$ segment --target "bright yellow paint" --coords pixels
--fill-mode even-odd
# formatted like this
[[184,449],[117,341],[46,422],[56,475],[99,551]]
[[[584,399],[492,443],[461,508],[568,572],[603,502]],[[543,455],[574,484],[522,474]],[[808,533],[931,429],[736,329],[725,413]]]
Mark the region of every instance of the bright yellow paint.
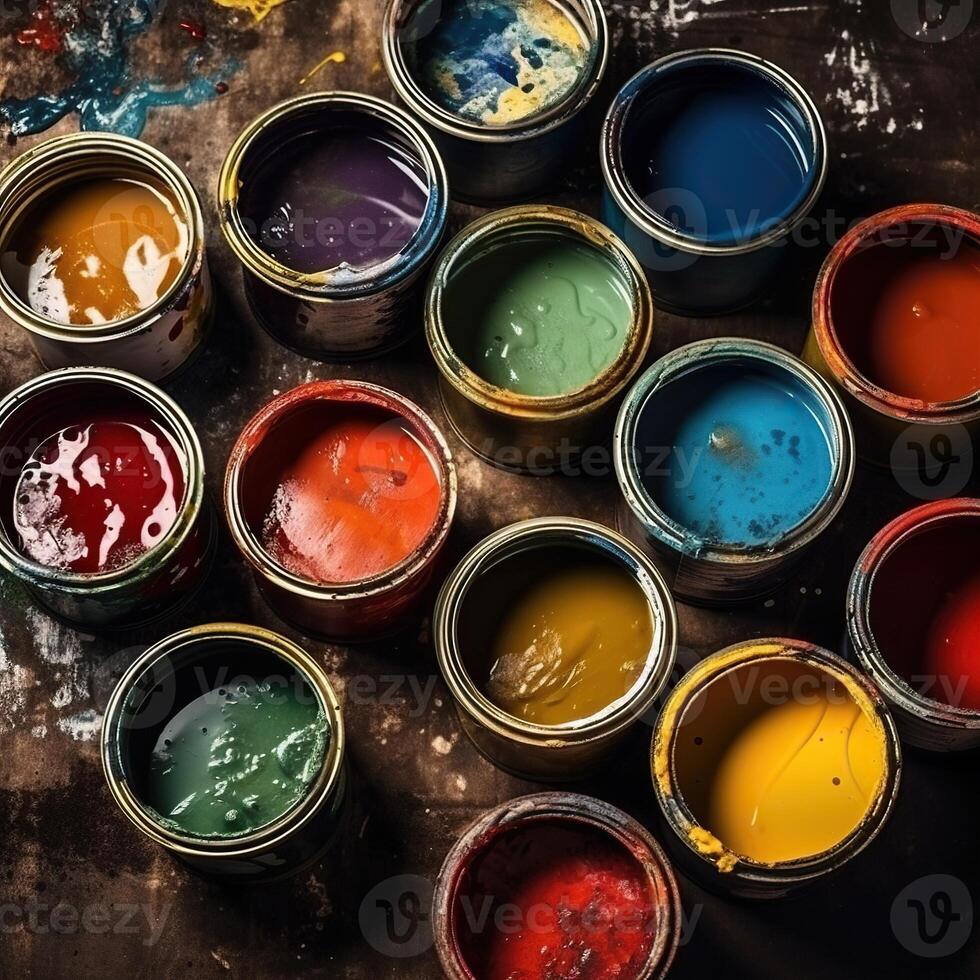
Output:
[[329,63],[343,64],[347,59],[346,53],[338,50],[331,53],[325,57],[304,76],[300,79],[299,84],[304,85]]
[[227,8],[246,11],[252,15],[257,23],[262,21],[269,13],[273,9],[283,4],[287,0],[213,0],[218,4]]

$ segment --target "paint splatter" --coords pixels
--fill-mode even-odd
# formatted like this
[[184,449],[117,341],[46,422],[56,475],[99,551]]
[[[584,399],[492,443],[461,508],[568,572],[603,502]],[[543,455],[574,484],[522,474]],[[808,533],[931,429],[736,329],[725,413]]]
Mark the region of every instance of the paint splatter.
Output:
[[256,23],[260,22],[275,8],[283,4],[287,0],[214,0],[218,5],[228,8],[246,11],[252,15]]
[[[142,132],[151,108],[176,105],[191,106],[216,98],[220,82],[240,67],[232,60],[221,60],[209,44],[198,45],[184,63],[184,83],[175,85],[135,77],[129,51],[134,41],[149,29],[164,0],[49,0],[46,15],[43,51],[58,51],[58,59],[75,80],[58,93],[40,93],[25,99],[12,98],[0,101],[0,119],[6,122],[13,137],[42,132],[73,112],[78,112],[81,130],[106,130],[136,137]],[[59,38],[60,48],[53,48],[53,36]]]
[[333,63],[340,64],[344,63],[347,59],[345,52],[337,50],[331,53],[325,57],[305,75],[299,81],[299,85],[305,85],[328,64]]
[[42,2],[31,16],[31,26],[22,29],[16,33],[15,39],[18,44],[25,46],[33,46],[49,53],[60,53],[63,48],[62,31],[53,13],[50,3]]

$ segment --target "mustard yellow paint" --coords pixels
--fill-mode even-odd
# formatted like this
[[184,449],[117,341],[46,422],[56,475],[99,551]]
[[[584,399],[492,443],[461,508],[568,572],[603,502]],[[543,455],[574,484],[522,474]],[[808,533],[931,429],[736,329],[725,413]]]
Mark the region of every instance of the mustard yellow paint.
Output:
[[675,715],[673,766],[676,788],[698,823],[689,834],[696,849],[717,860],[720,870],[731,870],[733,854],[765,865],[797,860],[828,852],[846,840],[862,823],[879,798],[887,773],[887,745],[880,721],[848,683],[815,665],[779,658],[747,663],[711,681],[689,700],[685,712]]
[[649,604],[643,590],[626,571],[608,562],[587,560],[568,567],[542,568],[532,583],[502,614],[492,645],[491,670],[485,692],[503,711],[529,722],[547,726],[564,725],[594,716],[625,696],[639,679],[653,646],[655,628]]
[[299,80],[299,85],[304,85],[318,73],[328,64],[332,63],[341,64],[347,61],[347,55],[342,51],[337,50],[327,55],[304,76]]
[[224,7],[249,12],[254,18],[256,23],[260,22],[275,8],[283,4],[287,0],[214,0],[214,2]]

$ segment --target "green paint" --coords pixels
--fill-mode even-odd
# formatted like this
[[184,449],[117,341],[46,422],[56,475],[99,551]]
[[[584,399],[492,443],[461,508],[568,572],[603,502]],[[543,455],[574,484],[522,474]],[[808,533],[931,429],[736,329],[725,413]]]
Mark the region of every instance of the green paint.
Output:
[[528,237],[496,245],[474,256],[452,276],[446,291],[445,317],[451,343],[466,364],[489,383],[522,395],[551,396],[567,394],[587,386],[615,361],[623,350],[633,319],[630,291],[622,273],[601,251],[587,243],[552,235]]
[[314,693],[295,677],[288,685],[280,678],[278,682],[236,683],[235,688],[219,688],[190,702],[167,723],[158,739],[151,758],[145,801],[167,826],[186,835],[209,838],[245,836],[283,816],[303,796],[321,768],[328,736],[327,720]]

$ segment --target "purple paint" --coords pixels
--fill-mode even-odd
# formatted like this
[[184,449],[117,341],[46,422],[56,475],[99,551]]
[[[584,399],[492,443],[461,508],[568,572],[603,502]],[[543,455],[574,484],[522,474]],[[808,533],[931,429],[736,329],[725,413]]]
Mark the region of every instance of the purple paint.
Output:
[[383,265],[403,251],[419,228],[428,202],[428,179],[422,163],[413,153],[385,136],[364,134],[355,130],[329,132],[319,131],[299,133],[244,180],[238,209],[257,244],[275,260],[298,273],[309,274],[346,267],[358,272]]

